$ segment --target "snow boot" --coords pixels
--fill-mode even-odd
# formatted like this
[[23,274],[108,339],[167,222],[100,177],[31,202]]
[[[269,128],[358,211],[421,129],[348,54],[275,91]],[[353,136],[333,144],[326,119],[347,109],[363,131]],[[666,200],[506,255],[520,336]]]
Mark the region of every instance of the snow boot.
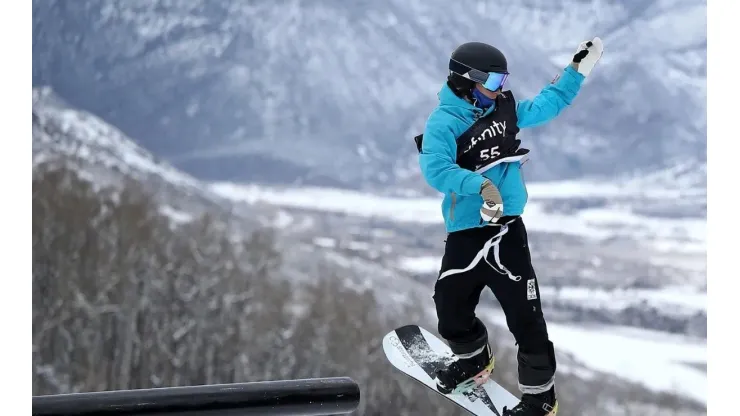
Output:
[[488,380],[493,369],[495,360],[489,344],[487,343],[478,354],[470,356],[459,356],[444,368],[437,370],[435,380],[438,391],[444,394],[457,393],[468,391],[484,383]]
[[503,416],[556,416],[558,409],[558,403],[555,394],[554,385],[549,391],[538,394],[523,394],[519,404],[511,409],[503,408]]

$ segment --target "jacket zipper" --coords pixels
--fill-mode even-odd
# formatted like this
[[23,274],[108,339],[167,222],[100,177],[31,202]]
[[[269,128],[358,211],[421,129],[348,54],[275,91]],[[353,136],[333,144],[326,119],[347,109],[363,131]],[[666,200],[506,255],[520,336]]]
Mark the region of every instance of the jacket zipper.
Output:
[[528,160],[527,158],[524,163],[520,164],[519,175],[520,173],[520,178],[525,194],[525,198],[529,199],[528,198],[528,192],[525,178],[524,177],[524,173],[522,168],[523,164],[527,162]]
[[[454,211],[456,203],[456,195],[453,191],[451,194],[451,204],[449,210],[449,219],[454,222]],[[477,108],[474,111],[474,122],[478,120],[485,112],[484,110],[481,110]],[[495,107],[494,110],[495,112]]]
[[450,220],[453,221],[454,221],[454,210],[456,202],[456,195],[453,191],[451,194],[451,203],[449,211]]

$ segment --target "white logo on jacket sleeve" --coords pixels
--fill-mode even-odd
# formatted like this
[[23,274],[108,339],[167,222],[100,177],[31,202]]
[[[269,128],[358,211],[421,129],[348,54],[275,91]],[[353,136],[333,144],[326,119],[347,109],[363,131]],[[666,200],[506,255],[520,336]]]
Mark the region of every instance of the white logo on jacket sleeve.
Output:
[[529,300],[533,300],[537,299],[537,295],[535,285],[535,279],[530,279],[528,280],[527,281],[527,299]]

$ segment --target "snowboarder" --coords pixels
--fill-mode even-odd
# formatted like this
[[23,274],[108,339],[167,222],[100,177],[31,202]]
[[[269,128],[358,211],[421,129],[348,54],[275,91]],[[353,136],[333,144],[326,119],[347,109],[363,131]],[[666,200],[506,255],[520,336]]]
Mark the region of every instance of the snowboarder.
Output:
[[504,415],[537,416],[555,416],[557,409],[554,381],[556,364],[553,344],[549,338],[541,306],[539,288],[531,261],[526,230],[522,217],[528,196],[520,168],[529,150],[521,147],[517,134],[521,128],[540,126],[556,117],[574,100],[583,82],[603,53],[603,42],[597,37],[579,45],[573,59],[560,75],[531,100],[516,101],[511,91],[502,91],[509,73],[505,56],[499,49],[485,43],[473,42],[462,44],[453,52],[449,61],[449,76],[438,95],[439,103],[428,118],[423,134],[416,137],[421,171],[428,184],[443,194],[442,210],[447,236],[441,267],[433,295],[438,318],[438,332],[448,343],[456,358],[451,364],[436,373],[437,389],[445,394],[485,380],[493,368],[494,360],[486,327],[474,313],[482,290],[488,286],[497,298],[506,316],[507,325],[518,345],[517,353],[520,403],[512,409],[504,409]]

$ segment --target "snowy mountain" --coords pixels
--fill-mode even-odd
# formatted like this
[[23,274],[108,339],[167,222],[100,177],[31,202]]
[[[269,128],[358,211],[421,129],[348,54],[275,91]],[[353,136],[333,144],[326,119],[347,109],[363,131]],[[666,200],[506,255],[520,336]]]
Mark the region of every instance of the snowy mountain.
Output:
[[49,87],[33,88],[33,161],[35,165],[52,160],[58,156],[74,157],[92,166],[100,166],[106,171],[118,172],[122,175],[146,183],[158,182],[177,186],[184,189],[198,189],[199,185],[198,181],[174,168],[165,162],[159,161],[149,152],[138,146],[119,130],[91,114],[71,107]]
[[53,169],[59,165],[74,169],[80,175],[99,189],[121,189],[127,183],[132,181],[143,186],[144,190],[155,197],[161,204],[160,211],[176,222],[187,221],[196,215],[206,212],[224,212],[228,208],[217,197],[204,189],[200,181],[176,169],[140,147],[118,129],[106,123],[94,115],[70,106],[49,87],[33,88],[32,127],[32,157],[34,169]]
[[[446,59],[457,44],[473,39],[494,43],[507,53],[511,69],[510,86],[518,98],[532,97],[566,65],[579,41],[597,34],[605,40],[606,53],[571,108],[552,124],[520,134],[534,156],[525,167],[530,199],[525,218],[531,233],[532,257],[542,281],[543,302],[565,371],[600,370],[660,391],[676,391],[700,403],[706,400],[706,241],[706,3],[682,0],[457,1],[432,0],[314,1],[140,0],[94,1],[33,0],[33,158],[36,169],[48,163],[72,163],[82,175],[103,187],[134,180],[153,193],[162,205],[162,213],[179,222],[207,212],[228,222],[234,233],[263,226],[277,228],[282,249],[289,250],[282,276],[308,281],[330,266],[346,286],[370,289],[379,295],[386,313],[394,314],[406,303],[428,302],[444,239],[437,195],[420,180],[412,137],[421,130],[446,74]],[[481,312],[504,328],[494,298],[483,296]]]
[[496,43],[508,56],[512,73],[510,85],[518,98],[532,97],[568,63],[578,42],[596,34],[605,40],[606,52],[571,109],[550,125],[521,133],[522,139],[534,150],[528,180],[556,180],[585,175],[607,177],[668,169],[679,164],[700,165],[706,161],[706,2],[683,0],[640,1],[632,0],[503,1],[389,0],[358,1],[320,0],[308,2],[289,0],[262,2],[216,0],[156,1],[33,0],[33,85],[50,85],[69,102],[101,117],[138,141],[146,149],[196,177],[205,179],[281,183],[305,183],[343,187],[386,187],[401,180],[420,186],[412,137],[420,131],[446,75],[446,60],[455,45],[472,39]]

